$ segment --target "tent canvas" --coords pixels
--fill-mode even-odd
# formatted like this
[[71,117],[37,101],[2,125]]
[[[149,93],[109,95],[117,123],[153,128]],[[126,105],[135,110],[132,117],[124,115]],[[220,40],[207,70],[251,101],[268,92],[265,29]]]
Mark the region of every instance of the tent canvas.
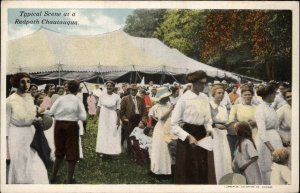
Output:
[[[83,36],[75,35],[67,35],[48,30],[49,29],[42,28],[29,35],[16,39],[8,41],[7,45],[8,49],[7,58],[7,76],[22,71],[28,72],[35,78],[41,80],[52,80],[60,78],[66,80],[75,78],[86,81],[97,78],[114,80],[126,75],[134,81],[140,81],[140,77],[145,76],[147,81],[147,75],[157,74],[175,77],[197,70],[205,70],[210,77],[223,78],[229,78],[239,80],[239,76],[233,73],[218,69],[194,60],[184,55],[177,50],[170,48],[155,38],[143,38],[130,36],[123,31],[119,30],[104,34]],[[130,72],[139,72],[134,74],[127,74]]]

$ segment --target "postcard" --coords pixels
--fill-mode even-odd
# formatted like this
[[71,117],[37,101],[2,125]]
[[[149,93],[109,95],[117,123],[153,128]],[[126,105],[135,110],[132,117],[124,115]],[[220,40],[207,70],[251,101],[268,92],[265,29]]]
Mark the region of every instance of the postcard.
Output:
[[[1,188],[1,192],[218,192],[299,192],[299,11],[299,2],[290,1],[25,1],[1,1]],[[233,175],[232,160],[236,154],[234,150],[241,152],[243,148],[241,136],[247,134],[239,132],[233,136],[223,128],[231,126],[228,122],[232,109],[236,108],[234,103],[241,94],[241,87],[246,85],[252,88],[250,92],[252,103],[246,105],[255,106],[270,100],[256,94],[260,86],[264,87],[271,84],[288,88],[278,103],[269,112],[274,112],[284,105],[289,105],[290,121],[289,133],[277,132],[278,127],[269,131],[257,131],[258,120],[251,120],[249,114],[243,115],[248,120],[234,120],[239,122],[246,121],[251,125],[252,133],[246,137],[252,149],[246,152],[252,155],[259,151],[258,165],[270,182],[272,160],[270,150],[285,146],[289,148],[290,162],[287,166],[273,164],[277,169],[284,166],[284,171],[290,172],[290,177],[286,185],[262,184],[247,184],[245,180],[238,180],[240,176],[247,178],[245,173]],[[176,112],[186,112],[180,115],[183,122],[188,122],[188,128],[208,129],[204,105],[208,105],[214,122],[212,136],[200,139],[191,152],[184,154],[200,162],[197,153],[210,152],[204,155],[214,155],[215,161],[200,161],[209,168],[213,165],[216,181],[228,174],[226,183],[203,184],[183,183],[178,182],[180,170],[175,164],[176,148],[172,142],[176,142],[176,137],[166,134],[177,125],[180,132],[173,132],[178,136],[177,148],[189,148],[189,144],[194,142],[191,136],[182,141],[185,127],[175,121],[167,122],[170,127],[156,126],[165,124],[161,114],[167,110],[169,103],[175,106]],[[28,145],[38,132],[32,124],[35,113],[45,112],[55,117],[57,121],[41,133],[48,143],[49,157],[45,159]],[[71,108],[79,98],[82,102],[76,110],[84,107],[84,118],[75,118],[70,115],[59,115],[50,107],[62,101],[64,93],[78,94],[76,99],[65,100],[71,105],[67,107],[57,106],[63,111]],[[206,74],[198,89],[195,85],[197,81],[186,79],[186,75],[200,70]],[[222,100],[228,96],[228,101],[220,106],[215,105],[217,89],[210,89],[216,85],[220,85]],[[59,127],[73,128],[70,124],[78,129],[75,141],[69,133],[57,132]],[[127,133],[135,127],[146,128],[136,139]],[[186,163],[194,163],[190,167],[197,167],[199,171],[190,172],[196,175],[204,171],[203,167],[198,168],[197,162],[178,157]],[[188,118],[187,115],[196,116],[197,111],[198,120]],[[270,114],[263,119],[268,122],[272,118]],[[171,96],[170,103],[161,99]],[[198,97],[193,103],[189,101],[194,96]],[[159,107],[155,106],[151,112],[150,107],[156,103]],[[183,172],[188,171],[188,164],[184,167]],[[207,179],[209,173],[199,178]],[[184,95],[183,99],[176,100],[178,96]],[[100,115],[95,112],[99,105]],[[268,154],[265,161],[260,158]],[[148,98],[141,102],[145,94]],[[44,103],[49,100],[50,106]],[[254,118],[255,110],[251,111]],[[23,96],[22,100],[17,96]]]

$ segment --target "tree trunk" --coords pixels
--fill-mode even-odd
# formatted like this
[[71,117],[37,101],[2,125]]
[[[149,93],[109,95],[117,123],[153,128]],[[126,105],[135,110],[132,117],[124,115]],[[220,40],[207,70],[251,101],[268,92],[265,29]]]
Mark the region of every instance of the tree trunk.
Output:
[[266,67],[266,73],[268,82],[270,80],[272,80],[272,68],[271,70],[272,66],[272,65],[270,61],[266,61],[265,65]]

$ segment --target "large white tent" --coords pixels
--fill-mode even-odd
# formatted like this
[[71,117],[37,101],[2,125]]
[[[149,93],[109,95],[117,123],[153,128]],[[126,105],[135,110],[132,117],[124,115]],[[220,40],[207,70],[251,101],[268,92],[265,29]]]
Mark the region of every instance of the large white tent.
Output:
[[[6,71],[8,75],[23,71],[30,73],[34,75],[41,74],[44,79],[69,79],[73,77],[72,73],[76,73],[76,77],[83,80],[87,80],[95,76],[100,76],[104,79],[114,79],[129,72],[138,72],[151,74],[160,73],[172,76],[188,73],[197,70],[205,70],[210,77],[240,79],[236,74],[215,68],[192,59],[179,52],[177,49],[170,48],[155,38],[146,38],[134,37],[127,34],[122,30],[96,35],[81,36],[75,35],[67,35],[48,30],[49,29],[42,28],[29,35],[16,39],[8,41],[7,48],[7,66]],[[52,75],[51,72],[57,72]]]

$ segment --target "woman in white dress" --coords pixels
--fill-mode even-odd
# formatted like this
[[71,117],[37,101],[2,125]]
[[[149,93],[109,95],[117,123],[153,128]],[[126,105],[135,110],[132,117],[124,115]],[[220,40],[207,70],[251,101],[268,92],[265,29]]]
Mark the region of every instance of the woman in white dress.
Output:
[[257,90],[257,95],[262,97],[263,101],[257,108],[255,115],[258,131],[255,142],[256,144],[259,157],[258,162],[262,175],[262,184],[270,184],[270,180],[272,161],[271,153],[277,148],[283,147],[283,145],[279,134],[277,130],[278,128],[278,119],[275,111],[271,105],[274,100],[276,93],[276,89],[273,85],[268,85]]
[[97,107],[97,118],[99,114],[98,131],[96,147],[96,152],[102,154],[104,159],[110,158],[110,155],[116,155],[121,153],[121,129],[119,128],[120,122],[119,112],[121,99],[118,94],[112,93],[115,85],[112,81],[107,81],[106,84],[107,92],[104,92],[100,95]]
[[8,175],[8,184],[49,184],[46,167],[39,156],[37,152],[30,147],[35,131],[35,129],[32,124],[36,117],[37,112],[37,108],[34,104],[34,100],[30,93],[27,93],[30,86],[30,76],[26,73],[18,73],[13,76],[13,87],[18,88],[16,93],[9,96],[6,103],[7,108],[6,112],[7,126],[7,135],[8,149],[10,156],[11,161],[10,163]]
[[219,85],[215,85],[212,89],[212,95],[214,98],[214,100],[210,101],[210,103],[213,125],[213,146],[214,160],[216,176],[217,184],[221,178],[225,175],[229,173],[232,173],[231,162],[231,154],[229,144],[227,138],[227,130],[225,124],[228,120],[228,114],[226,106],[222,105],[221,101],[223,100],[224,94],[225,91],[223,86]]
[[151,170],[154,174],[161,175],[170,175],[171,173],[171,159],[167,143],[164,140],[164,132],[163,127],[166,121],[170,115],[172,110],[173,110],[173,105],[169,105],[167,102],[169,101],[169,97],[171,93],[167,87],[161,87],[163,88],[159,88],[156,94],[156,97],[159,101],[153,108],[154,113],[156,116],[158,120],[157,124],[155,125],[152,140],[151,161]]

